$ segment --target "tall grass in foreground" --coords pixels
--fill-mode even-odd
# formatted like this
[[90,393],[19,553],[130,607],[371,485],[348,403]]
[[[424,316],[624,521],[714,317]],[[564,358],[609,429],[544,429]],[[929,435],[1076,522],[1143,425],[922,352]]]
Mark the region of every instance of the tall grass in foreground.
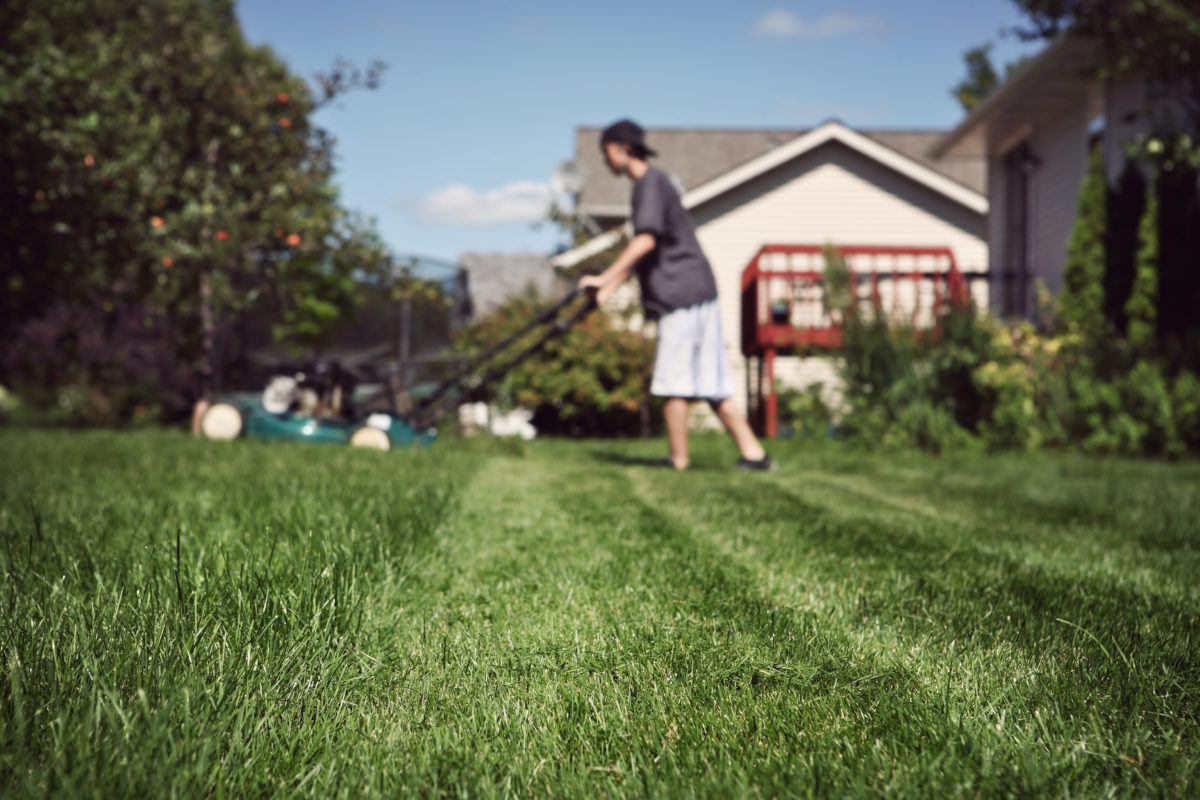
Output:
[[454,489],[442,465],[424,456],[382,461],[349,449],[312,451],[297,446],[213,448],[175,436],[94,435],[5,437],[2,507],[4,583],[0,595],[4,665],[2,769],[6,785],[29,793],[178,796],[270,794],[309,787],[314,796],[339,779],[337,752],[364,734],[357,711],[364,700],[391,682],[366,646],[374,634],[367,622],[381,584],[403,582],[429,551],[428,541],[444,518]]
[[693,471],[676,475],[640,466],[662,443],[539,442],[530,446],[442,441],[429,451],[390,454],[248,442],[219,446],[165,433],[75,435],[4,431],[0,433],[0,793],[18,796],[798,796],[1184,796],[1195,793],[1199,762],[1200,466],[1064,459],[872,457],[834,450],[777,452],[785,467],[775,475],[742,475],[728,469],[724,443],[700,441]]

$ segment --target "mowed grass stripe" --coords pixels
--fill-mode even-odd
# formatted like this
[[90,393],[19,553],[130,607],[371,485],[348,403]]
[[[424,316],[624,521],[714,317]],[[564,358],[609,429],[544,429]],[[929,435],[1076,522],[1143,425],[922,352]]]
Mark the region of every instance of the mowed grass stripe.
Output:
[[624,740],[636,736],[662,738],[667,731],[630,728],[621,724],[640,689],[632,679],[623,685],[617,676],[636,671],[640,652],[626,648],[622,625],[614,621],[621,589],[594,578],[623,556],[578,527],[554,499],[558,466],[545,460],[499,458],[489,462],[465,491],[440,560],[423,582],[437,591],[403,593],[405,602],[396,619],[393,660],[407,678],[390,707],[381,712],[383,742],[404,752],[406,765],[389,790],[438,791],[477,796],[517,794],[588,795],[596,791],[636,791],[644,768],[635,757],[626,758]]
[[810,503],[786,474],[763,481],[706,479],[691,487],[706,503],[664,493],[659,482],[639,483],[649,501],[669,508],[734,559],[756,572],[758,582],[786,605],[820,609],[832,624],[854,629],[879,652],[899,659],[923,677],[926,686],[954,688],[958,716],[1004,748],[1019,748],[1025,761],[1061,764],[1061,781],[1074,792],[1096,787],[1133,789],[1149,778],[1160,778],[1177,787],[1187,786],[1195,773],[1196,660],[1193,654],[1196,606],[1183,601],[1177,588],[1164,597],[1093,578],[1066,579],[1064,567],[1005,557],[1002,544],[992,542],[986,551],[970,543],[951,544],[953,524],[926,517],[927,541],[909,523],[888,527],[871,507],[847,506],[841,496],[829,508]]
[[[0,654],[0,793],[31,796],[810,796],[1187,795],[1197,764],[1191,646],[1196,591],[1173,560],[1192,556],[1177,508],[1191,508],[1190,491],[1171,468],[1061,460],[884,458],[775,448],[786,466],[774,476],[734,474],[727,441],[697,439],[694,471],[680,475],[634,466],[663,443],[441,442],[425,452],[384,454],[246,442],[226,448],[160,433],[72,436],[0,432]],[[1163,486],[1110,521],[1072,513],[1094,492],[1136,497],[1142,480]],[[968,490],[996,483],[1001,504],[1036,499],[1008,519],[969,491],[921,491],[922,479]],[[1138,519],[1163,536],[1129,545],[1118,532]],[[1061,609],[1076,614],[1071,625],[1044,620]],[[1020,471],[1039,486],[1022,490]]]
[[[410,783],[476,795],[524,793],[684,796],[707,795],[811,796],[836,788],[841,794],[887,785],[899,759],[875,738],[878,711],[906,677],[852,654],[846,645],[824,641],[815,624],[784,620],[710,559],[697,560],[686,535],[634,500],[622,468],[533,460],[489,463],[465,493],[448,553],[459,552],[443,594],[413,599],[401,650],[409,680],[395,706],[396,726],[388,741],[407,752]],[[939,714],[931,707],[914,709],[920,718]],[[971,746],[964,741],[942,747],[944,753]]]
[[[639,518],[636,526],[625,525],[626,546],[654,554],[640,563],[653,569],[629,576],[641,586],[659,586],[655,599],[681,606],[672,628],[688,623],[697,633],[685,647],[667,654],[669,673],[685,675],[686,703],[701,710],[712,705],[736,710],[719,739],[690,728],[686,749],[672,749],[673,764],[687,764],[686,774],[699,771],[714,777],[704,790],[722,793],[730,786],[753,785],[766,796],[933,792],[951,796],[979,791],[986,755],[958,724],[948,719],[941,698],[925,694],[904,665],[865,651],[859,638],[825,624],[816,614],[770,602],[762,592],[756,576],[722,555],[687,526],[636,498],[621,506],[625,515],[632,507]],[[601,498],[614,493],[637,498],[635,485],[679,492],[679,502],[696,505],[705,501],[687,475],[635,470],[616,476],[609,471],[584,485],[575,481],[560,494],[594,530],[617,512]],[[651,651],[662,634],[643,624],[644,647]],[[943,759],[953,760],[961,771],[947,780],[942,768]],[[1027,788],[1037,788],[1048,778],[1029,772]],[[644,603],[640,613],[652,619],[663,615]],[[755,743],[772,743],[767,752],[756,752]],[[609,492],[594,493],[596,485],[613,487]]]
[[674,703],[665,686],[678,679],[660,669],[641,647],[639,615],[642,605],[615,576],[637,569],[622,538],[627,532],[636,537],[635,520],[619,514],[614,532],[580,526],[573,504],[563,505],[558,495],[566,473],[575,482],[582,476],[577,467],[542,459],[499,459],[487,464],[465,492],[445,553],[446,572],[438,593],[410,595],[396,643],[412,677],[396,707],[391,741],[408,754],[407,784],[473,795],[508,794],[571,795],[664,793],[666,788],[651,776],[657,760],[696,709]]
[[794,472],[797,481],[812,490],[822,486],[880,505],[980,527],[984,533],[1001,533],[1007,542],[1030,540],[1042,547],[1077,548],[1090,558],[1101,552],[1114,552],[1181,577],[1200,565],[1200,541],[1194,521],[1200,517],[1200,464],[1171,465],[1125,461],[1086,462],[1081,459],[1003,456],[963,463],[961,457],[905,463],[910,456],[891,464],[872,457],[841,459],[835,470],[800,469]]
[[[891,546],[897,558],[922,562],[933,555],[942,569],[932,570],[932,577],[964,574],[958,563],[963,558],[992,563],[1006,575],[1032,574],[1037,587],[1032,596],[1045,595],[1060,615],[1089,628],[1099,618],[1101,629],[1107,630],[1108,623],[1138,614],[1165,636],[1175,640],[1183,630],[1180,649],[1190,648],[1186,635],[1200,606],[1200,584],[1194,579],[1200,572],[1200,528],[1179,518],[1179,507],[1195,506],[1200,490],[1141,476],[1141,465],[1130,464],[1123,513],[1106,519],[1103,524],[1076,519],[1070,523],[1047,521],[1010,495],[1022,489],[1000,488],[994,500],[969,506],[962,493],[954,493],[952,510],[947,513],[939,503],[950,504],[939,490],[932,500],[925,495],[936,482],[914,480],[911,494],[903,494],[904,484],[877,476],[821,475],[805,469],[782,483],[801,506],[817,504],[823,516],[862,521],[897,532],[888,536],[871,535],[868,552]],[[1039,486],[1051,485],[1060,465],[1035,468],[1023,483]],[[1126,630],[1129,637],[1140,640],[1152,632],[1139,621]],[[1112,493],[1107,481],[1092,488],[1096,495],[1106,497]],[[1068,597],[1060,604],[1052,601],[1054,584]],[[961,475],[956,482],[982,494]],[[992,477],[982,470],[975,477],[980,484]],[[1111,606],[1123,612],[1111,618],[1104,616]],[[1175,495],[1177,503],[1162,503],[1162,495]],[[1167,549],[1161,545],[1167,537],[1175,543]],[[1154,643],[1145,643],[1148,650],[1158,651]],[[1082,608],[1076,617],[1072,607]]]
[[[1114,461],[1091,464],[1080,459],[1029,456],[1028,462],[1008,455],[964,461],[964,457],[933,458],[896,455],[894,465],[879,456],[825,449],[812,453],[784,453],[785,467],[779,478],[767,479],[803,489],[803,501],[819,503],[834,512],[865,515],[891,526],[907,521],[923,541],[946,541],[948,558],[965,543],[984,550],[1001,543],[1007,553],[1050,565],[1070,563],[1072,572],[1117,576],[1121,582],[1152,592],[1176,593],[1200,602],[1200,584],[1190,579],[1200,572],[1200,488],[1200,472],[1194,464],[1179,465],[1180,479],[1169,480],[1162,464]],[[1050,494],[1062,474],[1065,490],[1057,498],[1029,501]],[[698,481],[709,471],[700,470]]]

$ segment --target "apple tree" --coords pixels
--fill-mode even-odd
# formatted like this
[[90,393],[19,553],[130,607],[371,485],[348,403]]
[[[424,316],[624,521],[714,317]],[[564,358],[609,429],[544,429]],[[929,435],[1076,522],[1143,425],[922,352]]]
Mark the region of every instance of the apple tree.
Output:
[[[8,178],[0,221],[0,298],[0,338],[14,342],[32,331],[67,363],[57,376],[94,384],[121,382],[122,334],[138,318],[172,368],[149,376],[152,383],[167,375],[190,374],[179,396],[203,396],[214,389],[216,338],[248,310],[271,312],[279,335],[301,344],[321,341],[354,304],[358,278],[392,273],[391,259],[372,227],[340,206],[334,175],[332,138],[313,121],[314,111],[348,89],[376,86],[382,65],[359,71],[343,61],[308,85],[268,48],[251,46],[243,37],[230,0],[11,0],[0,11],[0,169]],[[98,313],[89,352],[110,354],[103,369],[80,366],[81,334],[70,321]],[[10,350],[0,378],[46,370]],[[56,333],[46,327],[47,320],[60,320]]]

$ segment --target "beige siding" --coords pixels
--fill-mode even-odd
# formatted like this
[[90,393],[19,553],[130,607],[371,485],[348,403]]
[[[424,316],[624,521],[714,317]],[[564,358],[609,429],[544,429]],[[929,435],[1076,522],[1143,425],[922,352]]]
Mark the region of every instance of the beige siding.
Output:
[[[726,342],[739,404],[745,409],[747,377],[740,349],[741,314],[740,299],[742,271],[763,244],[821,244],[829,241],[844,245],[942,246],[951,248],[961,270],[983,272],[989,267],[984,217],[840,144],[831,142],[693,210],[699,240],[716,273]],[[780,360],[776,376],[788,384],[803,385],[815,379],[829,381],[833,376],[825,360],[788,358]],[[986,288],[982,286],[976,300],[987,304]]]
[[1019,261],[1018,254],[1011,252],[1012,237],[1006,235],[1009,211],[1009,186],[1003,156],[991,156],[988,161],[989,179],[988,183],[989,211],[987,222],[987,240],[989,244],[989,254],[990,268],[994,280],[990,300],[990,306],[993,311],[998,311],[1003,307],[1005,290],[1003,282],[1005,273],[1015,269]]
[[1087,168],[1088,108],[1087,100],[1082,99],[1067,108],[1049,124],[1035,132],[1031,140],[1032,151],[1040,163],[1031,178],[1029,220],[1030,242],[1030,271],[1035,280],[1041,279],[1050,291],[1057,294],[1061,289],[1068,242],[1077,212],[1080,189]]
[[[1148,98],[1144,83],[1125,80],[1105,85],[1095,84],[1059,110],[1053,118],[1033,131],[1027,140],[1038,165],[1030,177],[1028,219],[1028,262],[1032,280],[1029,289],[1028,307],[1032,309],[1036,281],[1040,280],[1055,294],[1061,290],[1069,240],[1077,216],[1080,191],[1087,170],[1090,126],[1093,117],[1102,112],[1104,119],[1102,143],[1108,181],[1115,184],[1124,166],[1126,148],[1131,140],[1150,131],[1150,123],[1143,113]],[[1017,254],[1006,251],[1010,237],[1003,154],[994,154],[989,160],[991,262],[994,275],[1018,264]],[[1002,302],[1002,292],[997,284],[994,291],[994,304]]]

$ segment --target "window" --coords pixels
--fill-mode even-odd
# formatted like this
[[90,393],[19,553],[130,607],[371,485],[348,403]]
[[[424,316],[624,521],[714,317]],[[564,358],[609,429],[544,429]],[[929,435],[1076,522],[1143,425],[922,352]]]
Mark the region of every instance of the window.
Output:
[[1001,313],[1005,316],[1026,317],[1028,313],[1029,266],[1028,262],[1029,242],[1029,192],[1030,176],[1039,164],[1026,140],[1003,156],[1005,201],[1004,228],[1001,244],[1001,261],[999,273],[994,279],[1002,281],[1000,294],[1002,301]]

